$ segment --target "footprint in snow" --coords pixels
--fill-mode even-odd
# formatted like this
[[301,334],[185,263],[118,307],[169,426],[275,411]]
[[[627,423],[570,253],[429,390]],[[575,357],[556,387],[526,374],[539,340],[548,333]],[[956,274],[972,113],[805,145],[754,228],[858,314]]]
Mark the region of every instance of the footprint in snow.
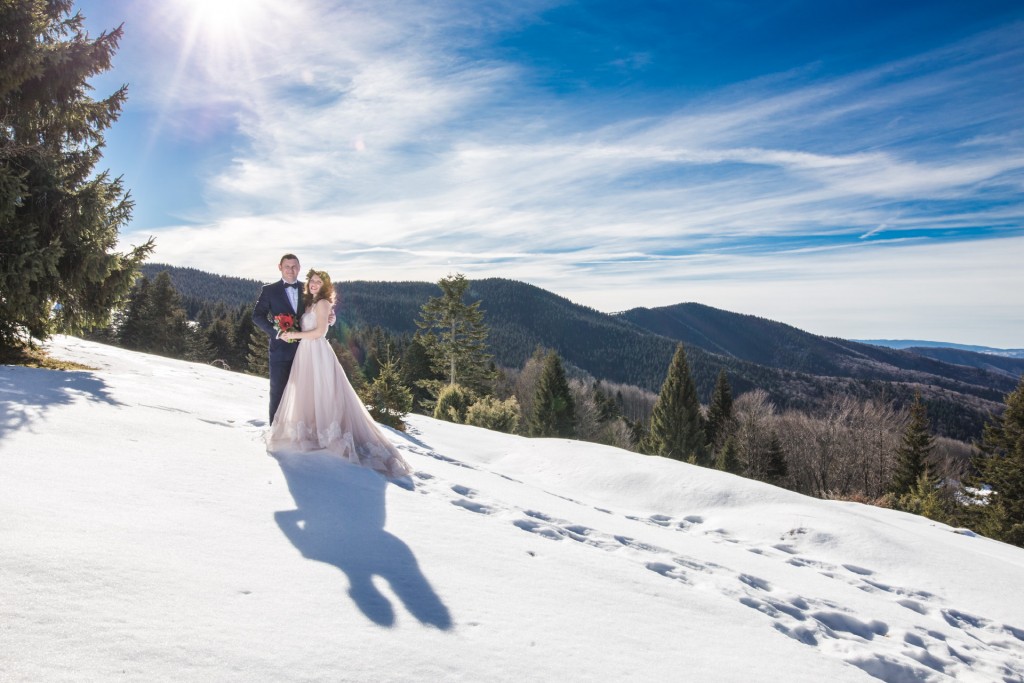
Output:
[[454,505],[478,514],[491,514],[494,512],[493,508],[481,503],[469,500],[464,498],[461,498],[450,502]]

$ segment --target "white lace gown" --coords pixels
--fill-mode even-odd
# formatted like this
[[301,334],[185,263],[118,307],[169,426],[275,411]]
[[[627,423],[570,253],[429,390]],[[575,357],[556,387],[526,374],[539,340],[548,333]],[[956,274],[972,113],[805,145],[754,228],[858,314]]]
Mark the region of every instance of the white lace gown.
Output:
[[[352,387],[334,352],[324,336],[299,341],[289,378],[267,439],[268,452],[277,453],[292,451],[328,451],[352,463],[371,468],[389,477],[400,477],[411,473],[411,468],[382,433]],[[301,317],[301,330],[316,329],[316,310],[310,309]]]

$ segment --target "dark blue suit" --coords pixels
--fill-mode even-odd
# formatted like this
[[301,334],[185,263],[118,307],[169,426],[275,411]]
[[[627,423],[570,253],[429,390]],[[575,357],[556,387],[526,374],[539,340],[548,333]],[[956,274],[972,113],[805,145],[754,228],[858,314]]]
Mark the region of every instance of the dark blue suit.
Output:
[[[269,410],[271,424],[290,374],[292,364],[298,344],[297,342],[289,343],[278,339],[273,323],[274,316],[281,314],[290,314],[295,316],[297,330],[299,321],[299,312],[293,309],[286,293],[284,281],[279,281],[264,286],[253,310],[253,322],[269,336],[270,403]],[[301,309],[303,285],[299,283],[297,300]]]

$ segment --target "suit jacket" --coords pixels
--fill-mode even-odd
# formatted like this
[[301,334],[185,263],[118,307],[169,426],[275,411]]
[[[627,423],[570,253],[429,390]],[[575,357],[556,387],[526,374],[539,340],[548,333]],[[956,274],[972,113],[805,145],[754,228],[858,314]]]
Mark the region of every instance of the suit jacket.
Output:
[[[277,338],[277,331],[273,326],[273,317],[280,314],[290,314],[295,316],[297,326],[301,313],[293,309],[286,293],[283,281],[279,281],[264,286],[254,307],[252,317],[254,324],[264,331],[270,339],[269,348],[271,362],[293,360],[298,344],[286,342]],[[298,293],[298,304],[301,308],[303,285],[300,281]]]

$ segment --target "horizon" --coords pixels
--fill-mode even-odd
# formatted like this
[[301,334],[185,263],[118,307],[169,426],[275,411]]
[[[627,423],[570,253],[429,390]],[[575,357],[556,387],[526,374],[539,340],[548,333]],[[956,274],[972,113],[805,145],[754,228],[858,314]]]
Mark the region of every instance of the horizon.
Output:
[[93,36],[124,23],[125,33],[111,71],[91,81],[99,98],[128,82],[129,101],[108,134],[102,168],[123,176],[136,202],[133,221],[120,232],[122,247],[156,237],[155,259],[179,266],[231,271],[263,282],[276,275],[276,261],[284,251],[346,279],[435,281],[450,272],[522,280],[604,312],[690,301],[782,321],[819,335],[846,338],[932,339],[997,348],[1024,348],[1020,254],[1024,252],[1024,90],[1005,86],[1024,78],[1024,6],[1000,0],[966,6],[954,0],[830,7],[804,0],[782,7],[639,2],[627,10],[608,2],[402,3],[171,0],[160,4],[78,2]]

